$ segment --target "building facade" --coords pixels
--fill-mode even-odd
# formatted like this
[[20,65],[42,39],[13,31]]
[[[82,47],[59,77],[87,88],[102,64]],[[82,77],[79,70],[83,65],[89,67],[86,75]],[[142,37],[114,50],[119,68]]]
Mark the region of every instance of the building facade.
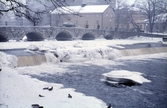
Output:
[[66,7],[67,10],[68,9],[72,10],[71,12],[67,11],[63,11],[66,9],[55,9],[51,14],[52,14],[51,20],[52,26],[61,26],[65,23],[73,24],[77,27],[84,28],[97,29],[114,30],[115,26],[115,16],[113,11],[110,7],[109,5],[87,5],[83,7],[81,6],[74,6]]

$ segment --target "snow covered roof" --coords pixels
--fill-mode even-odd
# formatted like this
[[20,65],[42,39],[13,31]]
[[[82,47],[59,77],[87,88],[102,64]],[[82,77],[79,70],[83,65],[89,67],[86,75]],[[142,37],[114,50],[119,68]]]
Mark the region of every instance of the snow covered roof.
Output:
[[87,5],[83,7],[79,6],[70,6],[58,8],[53,11],[52,14],[58,14],[65,13],[63,14],[77,13],[102,13],[110,6],[108,5]]
[[155,22],[160,23],[162,23],[166,21],[167,19],[167,13],[163,13],[158,15],[157,14]]
[[[155,19],[155,23],[164,23],[167,19],[167,13],[161,13],[163,14],[156,15]],[[149,20],[147,19],[139,21],[136,23],[149,23]]]

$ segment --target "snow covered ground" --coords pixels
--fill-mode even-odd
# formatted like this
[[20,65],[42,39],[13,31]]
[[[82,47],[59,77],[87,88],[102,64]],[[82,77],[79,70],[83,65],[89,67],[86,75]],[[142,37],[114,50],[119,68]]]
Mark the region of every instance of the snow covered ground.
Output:
[[[17,57],[0,52],[0,68],[2,68],[2,71],[0,71],[0,108],[31,108],[31,104],[38,104],[47,108],[56,108],[54,107],[61,108],[106,108],[108,103],[105,103],[101,100],[91,96],[87,96],[81,93],[77,92],[72,88],[63,88],[63,84],[49,83],[45,82],[32,78],[26,74],[30,73],[39,74],[44,71],[49,74],[50,73],[54,73],[56,69],[60,74],[71,70],[65,67],[71,63],[67,62],[65,66],[54,64],[58,62],[52,60],[53,55],[47,55],[51,61],[38,66],[28,67],[22,67],[14,68],[17,63]],[[30,48],[30,46],[37,46],[40,50],[51,51],[49,52],[60,50],[68,51],[72,50],[75,54],[75,50],[78,49],[90,52],[95,49],[100,49],[104,50],[108,48],[108,46],[112,46],[119,47],[120,44],[124,45],[137,43],[154,42],[158,42],[163,40],[156,38],[152,38],[134,37],[136,38],[125,40],[109,40],[99,39],[92,41],[83,41],[79,40],[71,41],[55,41],[33,42],[18,42],[12,41],[4,43],[0,43],[0,49],[11,49],[26,48]],[[84,63],[80,61],[75,63],[83,65],[95,64],[103,66],[106,64],[111,63],[112,61],[101,59],[99,63],[98,59],[98,55],[95,55],[92,51],[92,55],[88,57],[91,58],[94,56],[97,56],[96,59],[91,59],[84,61]],[[163,54],[159,54],[140,56],[132,58],[130,56],[129,59],[145,59],[151,57],[166,57],[166,53],[161,53]],[[53,85],[53,91],[43,90],[44,87],[52,87]],[[68,94],[72,94],[72,98],[68,98]],[[45,97],[39,97],[39,95],[43,95]],[[59,51],[59,55],[62,55]],[[119,59],[124,59],[123,57]]]
[[[31,105],[34,104],[38,104],[47,108],[56,108],[54,107],[61,108],[105,108],[106,104],[100,100],[94,97],[88,96],[83,95],[85,94],[74,92],[76,91],[72,88],[63,88],[63,85],[59,84],[46,83],[38,80],[37,79],[33,79],[28,76],[24,75],[20,75],[15,69],[12,69],[7,67],[3,67],[1,72],[0,75],[0,81],[1,79],[0,88],[0,108],[31,108]],[[53,86],[53,91],[43,90],[44,87],[51,87],[49,86]],[[68,98],[68,94],[72,94],[72,98]],[[39,95],[43,95],[45,97],[39,97]]]

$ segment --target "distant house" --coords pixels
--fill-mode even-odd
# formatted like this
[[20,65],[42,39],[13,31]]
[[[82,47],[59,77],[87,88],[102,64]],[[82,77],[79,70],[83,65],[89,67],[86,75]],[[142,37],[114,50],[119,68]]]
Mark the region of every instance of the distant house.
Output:
[[155,25],[154,23],[153,31],[156,32],[167,32],[167,13],[163,14],[165,13],[161,14],[160,14],[156,16]]
[[[123,18],[119,18],[122,20],[117,22],[121,23],[120,24],[118,30],[119,31],[138,31],[138,29],[139,27],[141,31],[144,31],[145,29],[145,25],[142,25],[144,24],[140,22],[147,19],[145,15],[143,15],[143,14],[139,9],[132,7],[130,8],[122,8],[124,9],[122,10],[128,9],[125,11],[125,14],[124,11],[123,11],[122,15],[123,13],[122,17],[121,15],[118,16]],[[140,24],[137,23],[139,22]],[[128,13],[127,11],[128,10]]]
[[146,24],[142,21],[145,21],[147,19],[145,15],[143,15],[143,13],[139,11],[136,11],[134,15],[132,16],[134,21],[138,26],[140,29],[140,30],[144,32],[146,29]]
[[[154,25],[153,30],[153,32],[162,32],[160,33],[164,32],[167,32],[167,13],[163,14],[165,13],[161,14],[160,14],[155,17]],[[148,32],[149,30],[149,22],[147,18],[146,20],[142,20],[138,22],[138,25],[143,27],[142,30],[143,28],[145,32]]]
[[51,14],[51,22],[52,26],[63,26],[64,24],[75,25],[75,27],[85,28],[96,29],[100,29],[113,30],[115,27],[115,16],[113,11],[110,7],[109,5],[88,5],[84,6],[73,6],[58,8],[54,10]]

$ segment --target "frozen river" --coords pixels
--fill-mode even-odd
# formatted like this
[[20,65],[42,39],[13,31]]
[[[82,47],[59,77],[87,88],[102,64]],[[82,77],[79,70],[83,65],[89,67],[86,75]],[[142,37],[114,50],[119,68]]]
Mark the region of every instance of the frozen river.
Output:
[[[74,88],[78,92],[84,93],[87,96],[92,96],[102,100],[106,103],[111,103],[112,107],[115,108],[166,108],[167,104],[166,102],[167,100],[167,58],[147,58],[147,57],[144,59],[137,59],[133,58],[127,59],[121,59],[110,61],[105,61],[106,63],[102,65],[98,65],[99,63],[104,62],[104,61],[97,60],[98,63],[90,64],[91,63],[75,64],[59,64],[59,67],[66,67],[67,71],[65,73],[61,74],[56,70],[52,70],[55,72],[51,74],[45,70],[41,70],[41,74],[37,74],[29,73],[30,77],[36,78],[43,81],[54,83],[58,83],[63,84],[65,88]],[[122,70],[135,71],[139,72],[144,73],[144,77],[152,81],[150,82],[152,83],[145,83],[142,85],[129,87],[127,86],[123,86],[116,87],[108,85],[103,82],[100,81],[101,75],[112,70]],[[26,68],[30,71],[32,69],[30,68]]]
[[[62,108],[106,108],[109,102],[113,108],[143,108],[147,107],[154,108],[166,108],[167,106],[167,53],[148,54],[142,55],[143,52],[137,50],[140,55],[132,56],[125,56],[118,51],[124,49],[159,47],[166,47],[166,43],[162,43],[160,39],[144,38],[135,38],[137,39],[121,40],[108,40],[82,41],[78,40],[74,41],[55,41],[33,42],[16,42],[0,43],[1,47],[1,51],[8,50],[6,53],[0,52],[1,59],[0,66],[3,69],[0,73],[0,107],[11,108],[30,108],[32,103],[36,103],[48,108],[55,108],[55,106]],[[100,81],[102,74],[115,70],[118,71],[125,70],[131,72],[138,72],[143,73],[143,77],[144,77],[152,82],[142,83],[144,84],[128,87],[130,86],[117,86],[109,85],[105,83]],[[12,54],[22,56],[20,52],[16,54],[9,51],[14,49],[26,49],[26,51],[33,53],[46,52],[47,62],[40,65],[34,66],[17,67],[17,57],[8,54]],[[52,86],[54,87],[53,91],[42,90],[42,88],[47,86]],[[71,99],[66,98],[69,92],[74,98]],[[52,54],[55,53],[59,55],[58,59]],[[31,50],[38,47],[38,51],[33,51]],[[39,94],[43,95],[45,97],[38,97]],[[147,51],[146,49],[143,51]]]

